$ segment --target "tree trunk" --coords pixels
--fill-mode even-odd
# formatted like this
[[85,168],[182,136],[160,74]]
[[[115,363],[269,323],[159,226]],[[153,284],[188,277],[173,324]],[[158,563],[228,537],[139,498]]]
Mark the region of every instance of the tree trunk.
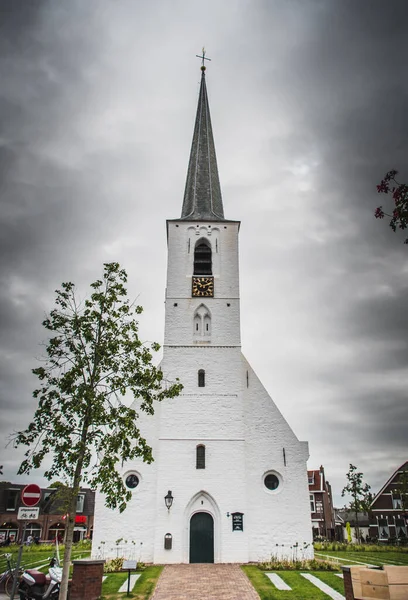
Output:
[[361,542],[360,537],[360,533],[358,519],[358,513],[356,509],[355,514],[355,534],[357,539],[357,543],[360,544]]
[[72,489],[72,494],[69,505],[69,512],[67,520],[67,525],[65,535],[65,549],[63,563],[63,571],[61,585],[60,587],[59,600],[67,600],[68,589],[69,571],[70,567],[73,541],[73,536],[75,524],[76,511],[77,497],[79,489],[80,475],[82,467],[82,460],[80,460],[77,466]]

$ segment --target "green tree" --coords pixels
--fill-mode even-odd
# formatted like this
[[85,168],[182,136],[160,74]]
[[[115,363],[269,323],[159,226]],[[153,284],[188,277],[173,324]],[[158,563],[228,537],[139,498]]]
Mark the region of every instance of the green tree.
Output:
[[[93,489],[99,488],[105,496],[106,506],[123,512],[132,494],[124,485],[118,466],[129,460],[139,458],[148,463],[153,462],[152,450],[137,427],[138,411],[154,414],[154,401],[177,396],[183,388],[179,381],[166,382],[160,369],[152,364],[152,351],[159,351],[158,343],[146,345],[139,340],[137,316],[142,312],[142,307],[130,305],[125,287],[128,275],[117,263],[104,264],[103,278],[92,283],[90,297],[79,303],[74,283],[62,283],[62,289],[56,291],[56,306],[42,324],[50,333],[43,365],[32,371],[40,380],[39,388],[32,393],[39,403],[30,426],[14,435],[15,446],[24,445],[28,446],[18,474],[28,474],[32,469],[40,467],[44,459],[51,458],[51,464],[44,473],[49,480],[60,475],[68,484],[70,494],[60,600],[66,600],[77,497],[81,482],[86,483]],[[129,408],[124,397],[128,391],[136,401]]]
[[370,492],[371,487],[366,483],[363,482],[363,472],[357,472],[357,467],[351,464],[350,464],[348,472],[346,476],[348,481],[347,485],[342,489],[342,496],[348,495],[351,496],[351,500],[347,506],[346,504],[346,509],[354,513],[355,523],[355,534],[359,544],[360,542],[360,531],[358,517],[358,512],[368,513],[369,508],[372,500],[372,495]]

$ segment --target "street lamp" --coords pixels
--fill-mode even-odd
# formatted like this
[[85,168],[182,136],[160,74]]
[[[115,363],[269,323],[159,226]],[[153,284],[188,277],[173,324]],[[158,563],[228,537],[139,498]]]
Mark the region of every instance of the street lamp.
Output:
[[164,498],[167,509],[170,510],[171,507],[173,502],[173,498],[171,490],[169,490],[167,494]]

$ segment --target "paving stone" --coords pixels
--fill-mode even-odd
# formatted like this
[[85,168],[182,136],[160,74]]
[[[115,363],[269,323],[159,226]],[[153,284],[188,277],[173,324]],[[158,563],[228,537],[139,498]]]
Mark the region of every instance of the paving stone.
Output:
[[183,564],[181,565],[166,565],[158,581],[152,600],[259,600],[259,597],[246,576],[239,566],[235,564]]

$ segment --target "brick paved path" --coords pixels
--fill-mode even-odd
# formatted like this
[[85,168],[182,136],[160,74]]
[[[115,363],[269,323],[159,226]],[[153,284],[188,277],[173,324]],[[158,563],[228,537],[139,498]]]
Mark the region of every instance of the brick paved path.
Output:
[[244,573],[238,565],[232,564],[183,564],[179,565],[166,565],[160,577],[152,600],[259,600],[259,597]]

